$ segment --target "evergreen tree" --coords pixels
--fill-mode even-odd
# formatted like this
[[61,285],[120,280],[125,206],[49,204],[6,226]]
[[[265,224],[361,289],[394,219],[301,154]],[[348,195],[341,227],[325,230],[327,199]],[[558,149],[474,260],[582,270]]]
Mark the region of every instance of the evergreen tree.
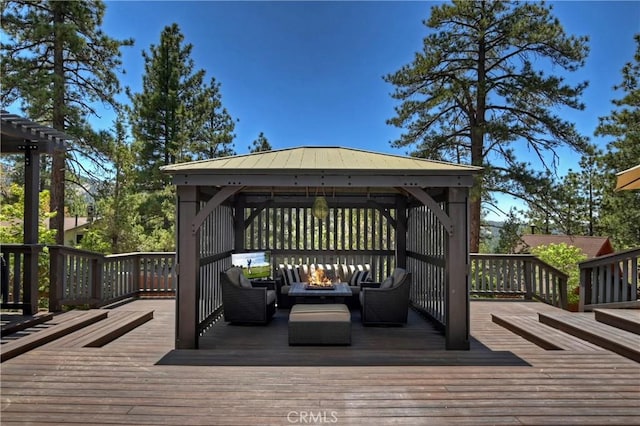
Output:
[[602,176],[605,180],[605,189],[602,196],[602,207],[600,211],[600,222],[605,232],[612,237],[616,249],[640,246],[640,191],[623,191],[615,192],[616,178],[615,174],[640,164],[640,33],[634,36],[637,45],[633,62],[626,63],[622,70],[622,83],[613,88],[624,93],[621,98],[612,101],[615,108],[609,116],[600,118],[600,122],[595,134],[614,138],[607,146],[607,153],[602,156],[601,161],[603,168]]
[[[482,199],[492,190],[524,197],[529,189],[555,169],[557,158],[556,149],[565,145],[581,152],[587,148],[587,141],[577,133],[573,125],[554,113],[558,107],[584,108],[579,99],[587,83],[570,86],[559,76],[547,75],[537,67],[546,62],[568,71],[574,71],[583,65],[588,52],[586,37],[578,38],[566,35],[561,25],[544,3],[454,0],[452,4],[434,6],[425,25],[432,30],[424,40],[422,52],[416,53],[414,61],[384,79],[396,87],[392,97],[402,102],[388,123],[407,131],[393,144],[398,147],[411,146],[417,156],[486,167],[483,176],[476,180],[471,195],[471,252],[478,251]],[[541,165],[542,173],[534,172],[530,162],[517,160],[514,146],[528,149]]]
[[[91,131],[86,121],[88,115],[97,115],[93,105],[98,102],[118,107],[113,96],[120,91],[119,81],[115,72],[121,64],[119,47],[133,45],[133,40],[116,40],[105,35],[100,29],[105,11],[104,2],[97,0],[57,1],[9,0],[1,2],[1,28],[6,36],[1,44],[3,84],[0,93],[3,108],[18,100],[31,119],[48,124],[77,138],[70,146],[85,157],[89,154],[101,150],[100,142]],[[58,213],[51,219],[51,227],[57,231],[56,242],[62,245],[64,236],[63,227],[64,221],[66,152],[58,149],[53,155],[51,167],[51,211]]]
[[251,153],[263,152],[273,150],[268,140],[262,131],[260,132],[257,139],[252,142],[252,146],[247,147]]
[[104,135],[104,139],[109,139],[112,143],[112,150],[111,155],[113,168],[111,172],[112,178],[102,189],[96,203],[97,217],[81,241],[81,247],[88,250],[106,253],[119,253],[144,250],[139,237],[144,231],[138,211],[143,196],[136,193],[133,180],[134,158],[131,148],[126,142],[127,134],[123,117],[119,116],[114,125],[114,135]]
[[137,157],[136,161],[138,174],[137,183],[142,190],[162,190],[169,182],[169,178],[161,174],[159,167],[192,160],[192,141],[199,140],[198,136],[202,134],[202,116],[204,95],[203,80],[205,74],[203,70],[194,71],[195,65],[191,56],[192,44],[184,44],[184,37],[176,23],[162,30],[159,45],[151,45],[149,53],[143,52],[145,67],[142,92],[135,94],[129,93],[132,104],[130,116],[132,129]]
[[201,96],[201,100],[194,105],[194,109],[199,108],[196,112],[194,119],[201,121],[200,129],[196,129],[196,136],[192,142],[190,151],[194,160],[209,159],[232,155],[236,155],[233,146],[235,123],[228,111],[222,105],[220,89],[220,83],[216,82],[215,78],[212,78],[208,87],[204,86]]

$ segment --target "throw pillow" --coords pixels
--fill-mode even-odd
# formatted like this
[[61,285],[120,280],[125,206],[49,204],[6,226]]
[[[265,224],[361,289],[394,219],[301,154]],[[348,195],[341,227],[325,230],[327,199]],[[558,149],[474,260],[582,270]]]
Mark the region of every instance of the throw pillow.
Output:
[[291,286],[295,282],[301,282],[299,273],[298,268],[290,265],[279,265],[284,281],[284,285]]
[[382,281],[380,286],[379,288],[383,289],[387,288],[391,288],[393,285],[393,278],[391,275],[384,280]]
[[360,286],[362,282],[367,280],[369,275],[369,271],[365,270],[356,270],[353,274],[349,283],[350,286]]
[[250,280],[242,273],[241,272],[239,279],[240,283],[240,287],[245,288],[252,288],[252,285]]

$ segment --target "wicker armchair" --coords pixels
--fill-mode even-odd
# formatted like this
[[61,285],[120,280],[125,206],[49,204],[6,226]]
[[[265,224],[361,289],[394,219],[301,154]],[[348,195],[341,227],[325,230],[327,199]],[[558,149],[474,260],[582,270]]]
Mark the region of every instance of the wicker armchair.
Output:
[[223,304],[224,320],[228,322],[239,323],[258,323],[265,324],[270,321],[275,312],[276,292],[263,287],[253,288],[250,281],[244,276],[241,269],[236,267],[233,267],[224,272],[221,272],[220,277]]
[[396,268],[391,275],[381,283],[377,283],[363,284],[360,294],[361,312],[362,323],[365,325],[402,325],[407,323],[410,294],[411,274],[400,268]]

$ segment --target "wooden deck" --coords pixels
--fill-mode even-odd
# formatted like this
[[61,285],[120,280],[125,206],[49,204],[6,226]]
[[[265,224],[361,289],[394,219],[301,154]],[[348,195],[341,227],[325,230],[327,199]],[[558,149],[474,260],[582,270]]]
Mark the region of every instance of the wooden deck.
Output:
[[472,349],[468,351],[444,351],[444,339],[430,324],[413,314],[407,328],[364,328],[354,323],[352,347],[289,347],[286,343],[286,323],[282,315],[265,327],[217,325],[201,341],[201,350],[174,351],[174,300],[142,300],[117,308],[141,311],[154,310],[153,319],[100,348],[44,345],[1,364],[1,424],[119,424],[218,425],[359,424],[367,425],[526,424],[575,425],[640,424],[640,363],[591,344],[567,344],[565,350],[545,350],[492,321],[491,315],[526,316],[558,313],[557,309],[538,303],[514,302],[471,302]]

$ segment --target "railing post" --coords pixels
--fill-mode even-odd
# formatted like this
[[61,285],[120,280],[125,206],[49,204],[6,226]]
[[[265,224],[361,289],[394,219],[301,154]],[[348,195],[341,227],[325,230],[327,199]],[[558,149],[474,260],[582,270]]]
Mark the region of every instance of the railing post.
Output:
[[63,264],[64,264],[60,248],[56,246],[49,246],[50,262],[50,268],[49,275],[50,273],[49,294],[49,312],[59,312],[62,308],[60,303],[62,299],[64,286],[63,279]]
[[28,248],[24,256],[24,271],[23,294],[23,315],[32,315],[38,312],[39,284],[38,270],[39,250],[35,245],[28,245]]
[[580,268],[579,298],[579,306],[578,308],[579,312],[584,312],[585,303],[586,304],[590,303],[592,291],[592,275],[591,268]]
[[92,260],[91,289],[92,297],[91,308],[97,308],[102,304],[103,300],[103,279],[104,275],[103,272],[104,260],[103,256],[98,256]]
[[558,276],[558,281],[559,285],[558,287],[560,303],[562,310],[568,310],[568,279],[562,276]]
[[532,300],[534,295],[532,275],[532,259],[524,259],[524,276],[525,296],[525,300]]
[[141,261],[142,255],[139,253],[135,255],[133,262],[133,267],[131,272],[133,280],[132,282],[133,288],[131,289],[135,291],[136,298],[140,294],[142,287],[142,283],[146,281],[146,271],[142,271],[142,263]]

